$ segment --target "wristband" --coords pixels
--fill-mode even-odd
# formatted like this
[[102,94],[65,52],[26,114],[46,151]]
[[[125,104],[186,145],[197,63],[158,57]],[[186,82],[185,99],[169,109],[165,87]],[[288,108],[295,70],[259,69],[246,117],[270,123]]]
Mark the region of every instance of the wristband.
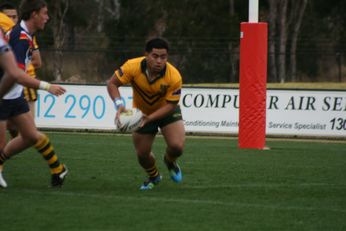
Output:
[[48,91],[51,85],[52,84],[48,84],[50,83],[44,81],[40,81],[39,85],[39,89],[46,90],[44,91]]
[[119,108],[119,107],[124,106],[123,100],[120,98],[115,98],[114,101],[114,105],[117,111]]

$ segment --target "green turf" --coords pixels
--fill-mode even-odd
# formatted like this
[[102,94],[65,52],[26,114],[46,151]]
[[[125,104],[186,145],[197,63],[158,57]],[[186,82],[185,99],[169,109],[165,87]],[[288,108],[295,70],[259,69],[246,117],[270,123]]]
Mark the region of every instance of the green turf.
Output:
[[250,150],[239,150],[236,139],[187,138],[185,153],[180,162],[184,175],[184,183],[178,184],[171,182],[162,161],[165,146],[162,137],[157,138],[154,149],[163,178],[162,182],[151,191],[143,192],[139,191],[139,186],[146,176],[137,164],[130,137],[105,134],[73,134],[51,133],[50,136],[61,159],[68,165],[70,172],[65,186],[59,190],[54,190],[47,187],[49,183],[49,174],[44,161],[33,150],[22,153],[6,163],[4,175],[9,185],[7,189],[0,190],[0,231],[17,230],[65,230],[196,230],[200,231],[239,230],[346,230],[346,142],[286,141],[268,140],[268,144],[272,149],[268,151]]

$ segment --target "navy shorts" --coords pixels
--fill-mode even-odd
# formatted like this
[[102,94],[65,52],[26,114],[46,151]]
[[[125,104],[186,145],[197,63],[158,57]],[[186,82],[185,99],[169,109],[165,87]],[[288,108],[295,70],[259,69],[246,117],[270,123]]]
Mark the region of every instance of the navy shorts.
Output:
[[29,107],[27,102],[23,96],[20,97],[15,99],[2,99],[2,101],[0,101],[0,120],[6,120],[12,117],[18,116],[18,115],[26,113],[30,111]]

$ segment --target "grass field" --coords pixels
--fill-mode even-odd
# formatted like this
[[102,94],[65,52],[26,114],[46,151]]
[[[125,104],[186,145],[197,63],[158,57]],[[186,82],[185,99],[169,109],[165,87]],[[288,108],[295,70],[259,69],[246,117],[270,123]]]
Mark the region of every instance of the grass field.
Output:
[[241,150],[237,148],[237,140],[228,138],[214,139],[210,137],[200,138],[187,137],[186,150],[180,162],[184,175],[184,182],[178,185],[170,181],[162,161],[164,146],[163,138],[159,137],[156,141],[154,151],[158,160],[158,165],[164,179],[153,191],[142,192],[138,190],[145,176],[136,161],[130,137],[104,134],[50,133],[51,138],[61,159],[69,166],[70,173],[63,188],[58,190],[48,188],[49,180],[48,169],[40,156],[31,150],[17,156],[6,163],[4,175],[9,185],[7,189],[0,189],[0,231],[23,230],[27,231],[36,230],[156,230],[214,230],[346,230],[346,141],[334,142],[291,140],[268,140],[267,143],[272,149],[267,151],[253,150]]

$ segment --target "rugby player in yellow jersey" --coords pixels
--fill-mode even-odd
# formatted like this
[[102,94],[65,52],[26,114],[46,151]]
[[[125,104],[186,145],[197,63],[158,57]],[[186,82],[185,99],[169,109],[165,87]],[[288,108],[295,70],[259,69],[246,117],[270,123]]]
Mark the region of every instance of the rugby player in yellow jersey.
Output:
[[171,179],[177,183],[182,182],[182,172],[176,160],[182,155],[185,141],[185,130],[179,105],[182,85],[182,79],[180,73],[174,66],[167,62],[169,48],[167,42],[160,38],[154,38],[147,42],[145,49],[145,56],[131,59],[126,62],[118,69],[115,72],[108,82],[107,86],[109,94],[115,104],[117,110],[116,117],[119,117],[121,112],[126,111],[118,88],[126,84],[131,84],[133,91],[133,107],[141,110],[144,114],[144,119],[139,129],[133,133],[133,140],[139,164],[148,173],[148,180],[143,183],[140,188],[142,190],[147,190],[151,189],[161,181],[161,176],[157,168],[155,158],[152,152],[152,146],[159,127],[167,146],[164,161],[169,171]]

